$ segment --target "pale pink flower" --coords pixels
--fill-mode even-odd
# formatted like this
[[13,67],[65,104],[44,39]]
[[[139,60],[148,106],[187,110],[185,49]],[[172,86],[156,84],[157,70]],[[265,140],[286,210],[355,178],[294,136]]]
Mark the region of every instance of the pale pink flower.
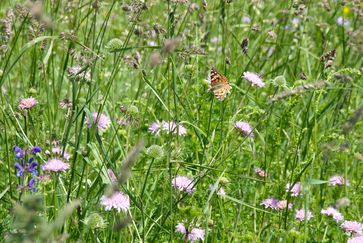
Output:
[[[61,147],[53,147],[52,149],[52,153],[59,156],[62,156],[62,152],[63,152]],[[69,160],[71,156],[68,152],[67,154],[67,151],[64,151],[63,158],[68,161],[69,161]]]
[[360,223],[356,221],[344,221],[341,225],[340,227],[342,228],[348,233],[362,234],[363,232],[362,233],[363,228],[363,224]]
[[192,243],[198,240],[203,240],[205,235],[205,230],[203,229],[197,228],[193,228],[188,235],[188,240]]
[[277,209],[278,207],[278,200],[274,198],[268,198],[266,199],[262,201],[261,201],[260,205],[262,205],[266,208]]
[[348,239],[347,243],[363,243],[363,235],[357,235],[353,237]]
[[162,124],[158,121],[152,123],[151,124],[148,129],[150,133],[158,135],[162,127]]
[[100,204],[105,207],[105,210],[108,211],[112,209],[113,208],[120,212],[121,210],[126,212],[130,207],[130,202],[129,197],[125,194],[121,192],[114,192],[114,194],[109,197],[104,195],[102,196],[100,200]]
[[332,207],[328,207],[327,209],[323,209],[321,210],[321,214],[322,214],[333,217],[333,219],[335,219],[338,223],[338,221],[342,221],[344,218],[343,216],[339,211]]
[[27,98],[25,98],[20,100],[18,107],[23,110],[28,109],[30,109],[37,104],[38,104],[38,102],[35,98],[31,97]]
[[[225,189],[222,187],[221,186],[217,192],[217,195],[223,198],[225,198],[226,194]],[[212,192],[213,188],[213,185],[211,184],[210,186],[209,184],[209,188]]]
[[183,223],[178,223],[176,226],[176,232],[183,234],[186,234],[186,228]]
[[180,191],[185,191],[183,192],[191,193],[195,191],[193,180],[186,176],[178,176],[172,180],[172,186]]
[[299,209],[301,210],[296,210],[295,219],[299,220],[300,221],[304,221],[306,219],[308,221],[313,217],[311,211],[307,210],[305,212],[305,209]]
[[247,72],[249,71],[243,73],[243,78],[250,82],[252,86],[264,87],[265,85],[265,83],[264,83],[259,75],[255,73],[251,72]]
[[185,136],[187,134],[187,130],[186,129],[182,124],[178,124],[174,121],[168,121],[170,122],[164,121],[162,123],[162,129],[168,133],[170,133],[177,134],[181,136]]
[[250,137],[254,137],[254,135],[252,131],[253,130],[250,125],[246,122],[242,121],[239,121],[235,123],[234,127],[237,129],[246,136]]
[[293,187],[290,189],[291,185],[289,182],[286,186],[286,192],[289,192],[289,188],[290,190],[290,191],[291,196],[296,197],[301,194],[302,188],[301,184],[297,182],[298,183],[295,183]]
[[277,208],[281,210],[283,209],[287,209],[285,208],[291,209],[293,205],[291,204],[293,203],[287,203],[287,200],[281,200],[277,202]]
[[93,112],[91,115],[91,119],[88,117],[86,117],[85,121],[87,125],[88,129],[92,127],[92,125],[96,124],[99,131],[101,132],[105,131],[109,126],[110,128],[111,123],[110,119],[104,114],[102,113],[100,114],[96,112]]
[[328,183],[331,186],[338,186],[349,185],[349,181],[347,180],[342,176],[338,175],[333,175],[335,176],[330,177]]
[[267,175],[266,171],[261,168],[257,167],[256,169],[255,167],[255,174],[260,177],[267,177]]
[[61,172],[65,170],[70,168],[70,164],[66,163],[64,163],[61,159],[55,158],[51,158],[53,159],[49,159],[42,167],[42,168],[44,171],[57,172]]

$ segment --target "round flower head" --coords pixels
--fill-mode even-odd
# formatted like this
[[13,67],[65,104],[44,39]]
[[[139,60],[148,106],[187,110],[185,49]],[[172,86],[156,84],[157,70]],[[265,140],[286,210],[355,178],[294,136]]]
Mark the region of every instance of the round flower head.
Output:
[[333,217],[337,222],[340,221],[342,221],[344,219],[342,214],[339,211],[332,207],[328,207],[327,209],[323,209],[321,210],[321,214],[322,214]]
[[42,167],[43,171],[57,172],[61,172],[65,170],[70,168],[70,164],[66,163],[64,163],[61,159],[55,158],[51,158],[53,159],[49,159]]
[[239,121],[235,123],[234,127],[237,129],[246,136],[250,137],[254,137],[254,134],[253,134],[251,126],[246,122],[242,121]]
[[104,195],[102,196],[100,200],[100,204],[105,207],[105,210],[108,211],[112,209],[113,208],[120,212],[121,210],[126,212],[130,207],[130,201],[128,196],[121,192],[115,192],[114,194],[109,197]]
[[37,104],[38,104],[38,102],[35,98],[31,97],[27,98],[25,98],[20,100],[18,107],[22,110],[30,109]]
[[299,209],[301,210],[296,210],[295,219],[299,220],[300,221],[304,221],[306,219],[307,221],[311,219],[312,218],[312,214],[311,211],[307,210],[305,213],[305,209]]
[[[52,148],[52,153],[56,155],[57,156],[61,157],[63,152],[61,147],[56,147]],[[64,150],[63,158],[68,161],[69,161],[70,157],[71,157],[70,154],[65,151]]]
[[257,167],[256,169],[255,167],[255,174],[260,177],[267,177],[267,175],[266,171],[265,171],[261,168]]
[[363,241],[363,235],[359,235],[355,236],[351,238],[348,239],[347,243],[362,243]]
[[151,124],[148,129],[148,130],[150,133],[158,135],[161,129],[162,125],[159,121],[158,121],[151,123]]
[[261,201],[260,205],[264,206],[266,208],[277,209],[278,207],[278,200],[274,198],[268,198],[266,199],[262,201]]
[[341,228],[342,228],[348,233],[363,234],[362,229],[363,231],[363,224],[360,223],[355,221],[345,221],[341,224]]
[[172,180],[172,186],[180,191],[185,191],[183,192],[191,193],[195,191],[193,180],[186,176],[178,176]]
[[277,204],[277,208],[281,210],[284,209],[289,208],[287,209],[291,209],[293,205],[291,203],[287,203],[287,200],[280,200],[282,201],[278,201]]
[[335,176],[330,177],[328,183],[331,186],[338,186],[349,185],[349,181],[347,180],[345,180],[345,178],[339,175],[335,175]]
[[187,132],[186,128],[181,124],[178,124],[174,121],[168,121],[170,122],[163,121],[162,124],[162,129],[168,133],[170,133],[177,134],[181,136],[185,136]]
[[204,239],[205,231],[204,229],[197,228],[193,228],[188,235],[188,240],[192,243],[198,240],[202,240]]
[[252,86],[264,87],[265,85],[265,84],[259,75],[255,73],[251,72],[247,72],[249,71],[243,73],[243,78],[247,80]]
[[248,24],[251,22],[251,18],[248,16],[243,16],[241,20],[243,22],[241,23]]
[[176,232],[183,234],[186,234],[186,228],[183,223],[178,223],[176,226]]
[[290,190],[290,191],[291,195],[291,196],[296,197],[301,194],[302,187],[300,183],[295,183],[294,186],[290,189],[290,186],[291,188],[291,184],[289,182],[286,186],[286,192],[289,192],[289,188]]
[[111,122],[109,118],[104,114],[102,113],[100,114],[96,112],[93,112],[91,115],[92,118],[86,117],[85,121],[87,125],[88,128],[91,128],[93,124],[96,124],[99,131],[102,132],[104,131],[110,126]]
[[350,23],[350,21],[345,19],[341,16],[339,16],[336,21],[336,24],[340,26],[349,27]]

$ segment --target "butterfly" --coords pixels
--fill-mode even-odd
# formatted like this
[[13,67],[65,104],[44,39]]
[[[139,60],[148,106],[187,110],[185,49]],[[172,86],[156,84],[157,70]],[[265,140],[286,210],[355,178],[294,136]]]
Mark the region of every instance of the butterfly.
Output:
[[213,67],[211,70],[210,75],[210,86],[209,90],[213,92],[214,95],[218,100],[223,101],[227,95],[227,94],[231,92],[232,87],[230,85],[228,80],[225,76],[221,74]]

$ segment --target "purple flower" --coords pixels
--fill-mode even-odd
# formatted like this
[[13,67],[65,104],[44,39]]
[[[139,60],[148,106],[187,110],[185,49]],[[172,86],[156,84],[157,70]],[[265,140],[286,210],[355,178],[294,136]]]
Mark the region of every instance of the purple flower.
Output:
[[349,185],[349,181],[347,180],[345,180],[345,178],[339,175],[335,175],[335,176],[330,177],[328,183],[331,186],[335,186],[339,185],[337,186]]
[[96,125],[99,131],[102,132],[106,130],[106,129],[110,127],[111,123],[110,119],[104,114],[102,113],[93,112],[92,114],[91,112],[91,119],[88,117],[86,117],[85,121],[87,125],[88,129],[92,127],[92,125]]
[[360,223],[356,221],[344,221],[341,225],[340,227],[342,228],[348,233],[362,234],[363,232],[362,233],[363,228],[363,224]]
[[293,205],[291,204],[293,203],[287,203],[287,200],[281,200],[277,202],[277,208],[280,210],[287,209],[285,208],[291,209]]
[[21,110],[30,109],[37,104],[38,104],[38,102],[35,98],[31,97],[27,98],[25,98],[20,101],[18,106]]
[[243,73],[243,78],[247,80],[252,86],[264,87],[265,85],[265,83],[264,83],[259,75],[255,73],[251,72],[247,72],[249,71]]
[[71,156],[67,151],[64,151],[64,154],[62,148],[60,147],[53,147],[52,149],[52,153],[57,156],[61,157],[63,153],[63,158],[68,161],[69,161],[69,160]]
[[187,134],[187,130],[186,129],[182,124],[178,124],[174,121],[168,121],[170,122],[163,121],[162,124],[162,129],[168,133],[170,133],[177,134],[181,136],[185,136]]
[[24,151],[20,148],[18,146],[14,146],[14,147],[13,149],[15,153],[15,157],[18,159],[19,159],[25,155]]
[[155,121],[157,122],[154,122],[150,125],[148,130],[149,130],[150,133],[158,135],[160,130],[161,130],[162,125],[159,121]]
[[267,177],[267,175],[266,171],[261,168],[257,168],[259,167],[255,168],[255,174],[260,177]]
[[313,217],[311,211],[307,210],[305,212],[305,209],[298,209],[300,210],[296,210],[295,219],[299,220],[300,221],[304,221],[306,219],[308,221]]
[[277,209],[278,207],[278,200],[274,198],[268,198],[266,199],[262,201],[261,201],[260,205],[262,205],[266,208]]
[[340,26],[349,27],[350,23],[350,21],[345,19],[341,16],[339,16],[336,21],[336,24]]
[[61,159],[55,158],[51,158],[53,159],[49,159],[42,167],[43,171],[57,172],[61,172],[65,171],[65,170],[70,168],[70,164],[66,163],[64,163]]
[[105,207],[105,210],[108,211],[112,209],[113,208],[120,212],[121,210],[126,212],[130,207],[130,201],[128,196],[121,192],[114,192],[114,194],[110,196],[107,196],[103,195],[100,200],[100,204]]
[[193,228],[190,230],[189,230],[185,227],[183,223],[178,223],[176,226],[176,232],[180,233],[180,234],[184,235],[185,239],[190,240],[188,241],[192,243],[198,240],[204,240],[205,232],[205,230],[200,228]]
[[36,154],[42,151],[40,147],[38,146],[34,146],[31,151],[32,154]]
[[183,191],[187,193],[191,193],[195,191],[193,180],[186,176],[178,176],[172,180],[172,186],[180,191]]
[[243,22],[241,23],[248,24],[251,22],[251,18],[248,16],[243,16],[241,20]]
[[327,209],[323,209],[321,210],[321,214],[322,214],[333,217],[337,222],[340,221],[341,221],[345,218],[343,216],[339,211],[332,207],[328,207]]
[[33,191],[34,192],[36,192],[36,188],[35,184],[36,180],[37,179],[33,178],[29,181],[28,185],[29,189]]
[[347,243],[363,243],[363,235],[357,235],[353,237],[348,239]]
[[37,175],[37,171],[36,169],[38,165],[38,164],[35,160],[34,162],[34,158],[31,158],[27,161],[29,162],[25,164],[25,166],[20,165],[17,161],[14,165],[17,171],[16,174],[18,177],[22,176],[27,173],[31,173],[34,177],[35,176]]
[[286,186],[286,192],[290,192],[291,196],[296,197],[301,194],[302,187],[300,183],[296,182],[298,183],[295,183],[293,187],[290,190],[291,185],[289,182]]
[[253,134],[251,126],[246,122],[242,121],[239,121],[235,123],[234,127],[237,129],[246,136],[251,137],[253,138],[254,136],[254,134]]

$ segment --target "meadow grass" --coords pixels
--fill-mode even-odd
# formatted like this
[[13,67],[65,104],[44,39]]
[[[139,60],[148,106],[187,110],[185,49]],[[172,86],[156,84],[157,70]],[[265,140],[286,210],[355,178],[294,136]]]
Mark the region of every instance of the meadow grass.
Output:
[[[362,4],[358,1],[228,1],[224,0],[174,1],[59,0],[25,1],[2,0],[0,4],[1,30],[0,96],[1,100],[0,125],[0,158],[1,240],[7,242],[190,242],[201,241],[210,242],[363,242],[363,183],[362,119],[363,115],[362,76],[363,51]],[[213,67],[226,77],[232,89],[221,102],[210,91],[226,88],[226,83],[215,86],[207,81]],[[258,74],[251,78],[247,72]]]

